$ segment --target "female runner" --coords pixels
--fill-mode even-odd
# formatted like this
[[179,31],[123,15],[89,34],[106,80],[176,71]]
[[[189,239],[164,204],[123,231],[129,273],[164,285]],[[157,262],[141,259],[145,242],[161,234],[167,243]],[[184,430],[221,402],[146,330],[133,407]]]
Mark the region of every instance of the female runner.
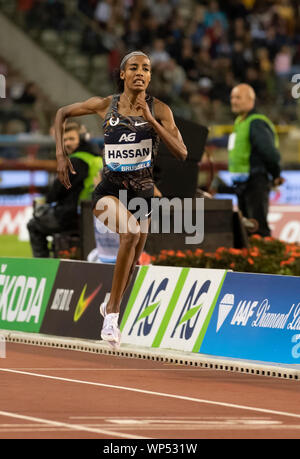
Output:
[[[164,103],[146,94],[151,77],[151,64],[147,55],[140,51],[136,51],[124,56],[120,66],[120,81],[124,84],[121,94],[104,97],[93,97],[84,102],[76,103],[60,108],[56,114],[55,125],[57,168],[58,176],[61,182],[68,190],[71,186],[71,174],[76,174],[64,150],[62,141],[64,125],[67,118],[97,113],[103,119],[104,141],[104,164],[102,180],[96,188],[93,195],[93,214],[113,231],[118,232],[120,236],[120,245],[114,271],[111,291],[108,301],[101,304],[100,311],[104,318],[101,338],[114,347],[119,347],[121,336],[118,324],[120,304],[137,262],[143,250],[147,237],[151,211],[151,199],[153,195],[154,185],[152,169],[154,156],[157,151],[159,139],[163,141],[172,154],[180,160],[186,160],[187,150],[169,107]],[[132,198],[143,198],[142,213],[136,218],[128,208]]]

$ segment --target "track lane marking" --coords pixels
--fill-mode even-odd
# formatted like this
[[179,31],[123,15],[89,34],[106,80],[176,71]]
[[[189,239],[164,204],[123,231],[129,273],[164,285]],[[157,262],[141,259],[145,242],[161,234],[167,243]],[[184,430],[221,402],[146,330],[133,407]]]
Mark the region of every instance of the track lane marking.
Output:
[[99,368],[101,367],[93,368],[84,368],[80,367],[76,368],[61,368],[59,367],[55,368],[49,367],[51,368],[43,367],[18,367],[10,369],[17,371],[31,370],[48,371],[127,371],[183,371],[188,371],[207,370],[211,371],[211,369],[201,368],[144,368],[146,369],[140,368]]
[[267,409],[223,402],[214,401],[212,400],[202,399],[186,396],[153,391],[123,386],[114,385],[96,382],[86,381],[60,377],[40,374],[29,372],[0,368],[0,371],[9,373],[25,375],[66,382],[88,385],[105,388],[121,390],[155,396],[199,403],[224,407],[264,413],[281,416],[291,417],[300,419],[300,414]]
[[139,436],[116,432],[108,430],[99,429],[77,424],[70,424],[58,421],[54,421],[37,417],[30,416],[4,411],[0,411],[0,416],[12,417],[13,418],[25,420],[54,427],[61,427],[66,428],[70,430],[82,431],[86,431],[90,433],[95,433],[103,435],[111,435],[115,437],[119,437],[129,439],[136,439],[147,438],[145,437],[139,437]]

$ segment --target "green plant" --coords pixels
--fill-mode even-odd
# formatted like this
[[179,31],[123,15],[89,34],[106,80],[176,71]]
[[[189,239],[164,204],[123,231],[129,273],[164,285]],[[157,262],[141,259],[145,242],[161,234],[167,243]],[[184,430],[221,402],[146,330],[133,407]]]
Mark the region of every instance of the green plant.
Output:
[[243,272],[263,273],[300,276],[300,245],[295,243],[291,244],[269,237],[263,238],[257,235],[253,235],[249,240],[249,248],[237,249],[231,248],[219,247],[214,253],[206,252],[199,248],[185,251],[179,250],[162,250],[158,255],[150,257],[152,264],[157,265],[204,268],[223,269],[230,269],[234,271]]

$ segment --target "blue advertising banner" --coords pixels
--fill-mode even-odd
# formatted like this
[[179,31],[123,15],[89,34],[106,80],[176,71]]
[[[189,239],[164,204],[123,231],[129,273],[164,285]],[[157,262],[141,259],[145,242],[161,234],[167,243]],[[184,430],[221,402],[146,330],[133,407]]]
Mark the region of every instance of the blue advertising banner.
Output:
[[242,273],[234,273],[228,272],[216,303],[206,334],[198,352],[217,356],[290,364],[300,364],[300,277]]

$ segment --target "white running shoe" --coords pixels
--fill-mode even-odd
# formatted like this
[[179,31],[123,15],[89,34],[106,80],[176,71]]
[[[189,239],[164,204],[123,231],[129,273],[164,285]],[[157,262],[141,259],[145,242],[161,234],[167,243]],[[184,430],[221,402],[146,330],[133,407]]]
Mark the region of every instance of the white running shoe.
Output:
[[109,314],[105,314],[104,319],[103,326],[101,332],[101,338],[114,348],[118,348],[120,344],[121,336],[121,334],[118,325],[119,313],[111,313]]
[[110,293],[107,293],[105,297],[103,302],[100,306],[100,313],[104,318],[103,325],[101,333],[101,338],[106,341],[107,341],[110,346],[115,349],[118,349],[120,344],[121,334],[118,325],[119,314],[114,313],[108,314],[106,312],[106,308],[110,297]]
[[106,306],[110,298],[110,293],[111,292],[107,293],[102,304],[100,306],[100,313],[104,318],[106,314]]

